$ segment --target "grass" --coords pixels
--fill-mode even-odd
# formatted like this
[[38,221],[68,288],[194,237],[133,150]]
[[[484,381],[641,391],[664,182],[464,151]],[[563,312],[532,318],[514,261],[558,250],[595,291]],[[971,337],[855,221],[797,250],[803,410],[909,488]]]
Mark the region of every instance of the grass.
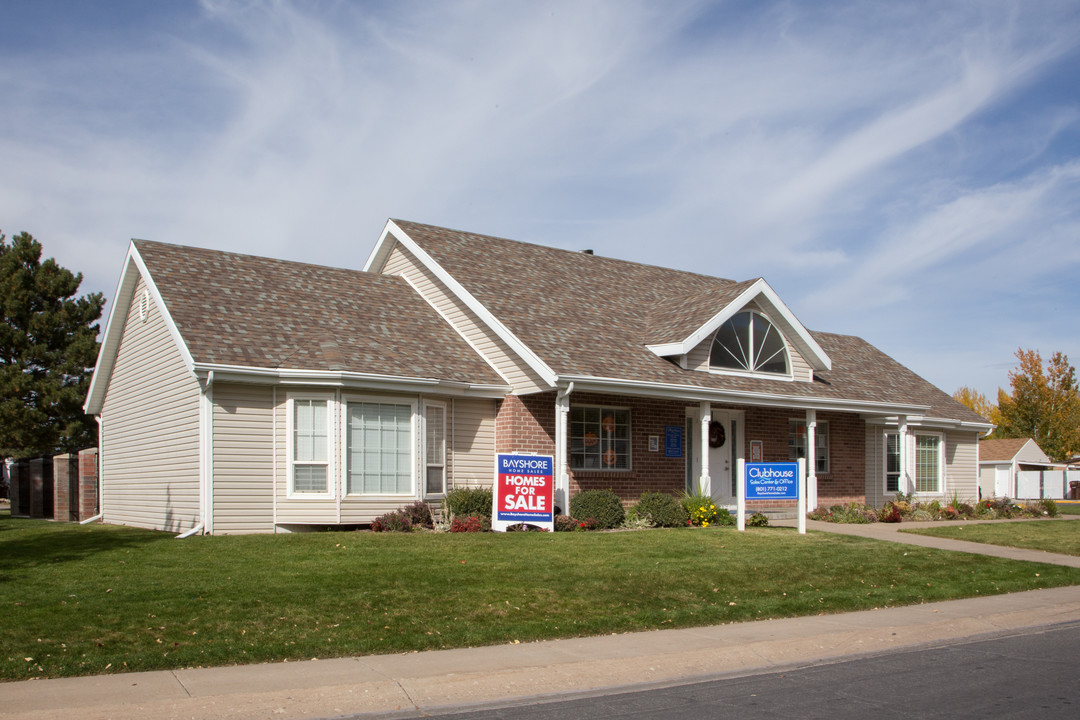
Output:
[[875,608],[1080,583],[1080,570],[877,542],[859,538],[767,527],[739,533],[730,528],[682,529],[616,533],[406,534],[338,533],[174,539],[171,535],[122,527],[65,525],[0,516],[0,675],[5,680],[423,650],[701,625]]
[[1080,515],[1080,502],[1066,502],[1058,501],[1056,504],[1060,513],[1066,515]]
[[1071,520],[1063,521],[1029,521],[1003,523],[963,525],[934,528],[903,530],[911,533],[991,544],[1080,556],[1080,521]]

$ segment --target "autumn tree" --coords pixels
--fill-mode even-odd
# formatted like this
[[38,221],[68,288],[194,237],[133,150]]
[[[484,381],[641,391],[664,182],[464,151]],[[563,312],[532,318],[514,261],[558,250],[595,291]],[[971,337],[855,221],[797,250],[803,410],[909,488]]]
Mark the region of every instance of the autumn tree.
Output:
[[970,387],[965,386],[960,388],[953,393],[953,398],[959,402],[988,420],[995,425],[999,424],[999,414],[997,406],[990,402],[984,394]]
[[0,302],[4,316],[0,326],[0,457],[33,457],[81,449],[95,444],[95,424],[82,408],[98,349],[97,335],[104,299],[100,293],[74,297],[83,279],[57,264],[53,258],[41,261],[42,245],[24,231],[9,242],[0,233]]
[[1064,354],[1055,351],[1044,373],[1042,357],[1037,351],[1019,349],[1016,354],[1020,364],[1009,373],[1011,395],[999,388],[998,406],[999,420],[995,437],[1033,438],[1052,460],[1063,461],[1080,452],[1080,399],[1075,370]]

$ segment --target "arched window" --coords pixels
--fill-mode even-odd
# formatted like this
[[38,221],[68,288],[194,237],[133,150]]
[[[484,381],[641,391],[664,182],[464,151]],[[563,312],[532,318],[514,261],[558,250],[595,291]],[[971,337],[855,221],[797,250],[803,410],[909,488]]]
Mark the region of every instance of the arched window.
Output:
[[783,337],[773,324],[761,314],[753,311],[744,311],[735,315],[717,330],[712,345],[710,356],[710,367],[715,369],[790,375],[788,355]]

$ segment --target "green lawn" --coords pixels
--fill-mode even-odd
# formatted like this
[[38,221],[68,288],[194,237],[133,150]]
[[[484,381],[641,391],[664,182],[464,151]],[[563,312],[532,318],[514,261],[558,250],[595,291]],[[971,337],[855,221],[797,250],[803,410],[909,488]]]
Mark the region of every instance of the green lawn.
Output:
[[1058,501],[1056,504],[1060,513],[1068,515],[1080,515],[1080,502],[1073,502],[1069,503]]
[[1028,549],[1038,550],[1080,556],[1080,520],[1031,520],[1005,523],[961,525],[936,528],[904,530],[904,532]]
[[794,530],[766,528],[739,533],[730,528],[684,529],[613,533],[407,534],[339,533],[175,539],[172,535],[111,526],[74,526],[0,516],[0,680],[434,649],[709,624],[881,607],[1080,583],[1080,570],[925,549],[815,532],[801,537]]

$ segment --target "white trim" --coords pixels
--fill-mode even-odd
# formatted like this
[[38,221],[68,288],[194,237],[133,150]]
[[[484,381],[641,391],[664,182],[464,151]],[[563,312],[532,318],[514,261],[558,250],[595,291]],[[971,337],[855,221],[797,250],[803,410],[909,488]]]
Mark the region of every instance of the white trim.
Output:
[[756,393],[644,381],[636,381],[614,378],[560,375],[562,381],[573,381],[580,391],[613,392],[631,395],[693,401],[707,401],[721,403],[731,403],[765,407],[780,407],[791,409],[841,410],[845,412],[867,413],[875,416],[907,411],[922,412],[929,408],[924,405],[906,405],[880,402]]
[[[911,475],[911,485],[913,493],[920,497],[937,497],[946,495],[946,482],[945,473],[946,469],[945,458],[946,441],[944,432],[928,431],[917,431],[911,434],[913,438],[910,451],[913,471]],[[918,441],[919,437],[930,437],[936,440],[938,490],[919,491],[918,486]]]
[[196,374],[214,371],[219,381],[265,384],[271,382],[286,386],[318,386],[340,388],[347,390],[368,390],[402,392],[426,392],[446,395],[502,399],[513,389],[508,385],[476,384],[432,378],[424,378],[343,371],[330,371],[290,368],[267,368],[207,363],[195,363]]
[[[323,501],[335,498],[335,460],[336,444],[334,419],[336,399],[334,393],[322,392],[289,392],[286,397],[286,497],[290,500],[316,500]],[[322,401],[326,403],[327,446],[326,451],[326,492],[294,492],[294,460],[295,400],[309,400]],[[313,462],[304,464],[318,464]]]
[[423,265],[439,279],[450,292],[456,296],[485,324],[501,339],[551,388],[555,388],[558,379],[556,373],[497,318],[429,255],[392,220],[388,220],[381,236],[364,267],[365,271],[380,272],[393,246],[388,240],[391,235],[408,250]]
[[100,414],[128,317],[139,278],[143,280],[145,288],[153,299],[171,336],[185,366],[190,372],[194,373],[194,363],[189,351],[138,251],[133,240],[129,244],[123,268],[103,336],[97,360],[83,408],[86,413],[94,415]]
[[[382,499],[392,502],[398,502],[404,499],[422,499],[424,495],[419,470],[422,459],[419,454],[419,446],[424,440],[418,437],[421,431],[420,400],[415,397],[372,395],[353,393],[341,393],[338,416],[340,420],[340,434],[341,498],[345,501],[355,501],[376,502]],[[348,407],[349,403],[369,403],[393,405],[407,405],[410,409],[409,430],[411,434],[409,443],[410,453],[409,463],[410,473],[410,490],[404,493],[374,493],[350,492],[348,479]]]
[[213,534],[213,505],[214,499],[213,482],[214,472],[213,413],[214,409],[213,394],[214,375],[210,373],[200,385],[199,408],[199,440],[200,446],[199,465],[201,520],[200,524],[206,534]]
[[[419,418],[420,430],[420,452],[419,475],[417,482],[420,496],[424,498],[443,498],[449,485],[448,438],[448,423],[447,402],[439,400],[431,400],[426,398],[421,401]],[[428,417],[427,412],[429,408],[438,408],[442,410],[443,416],[443,441],[442,462],[443,474],[442,491],[430,493],[427,488],[427,475],[429,466],[428,439]]]
[[749,303],[759,297],[764,297],[785,321],[797,339],[796,346],[814,370],[831,370],[831,360],[822,348],[763,278],[759,278],[753,284],[686,338],[679,342],[649,345],[648,349],[661,357],[687,354],[694,348],[714,334],[729,319],[746,308]]

